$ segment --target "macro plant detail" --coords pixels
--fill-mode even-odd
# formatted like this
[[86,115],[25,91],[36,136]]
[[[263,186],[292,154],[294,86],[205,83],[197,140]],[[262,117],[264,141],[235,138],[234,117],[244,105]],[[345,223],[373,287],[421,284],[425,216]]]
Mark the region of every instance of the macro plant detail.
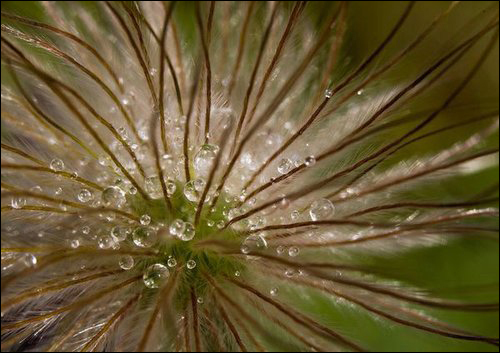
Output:
[[[498,350],[498,274],[492,277],[498,266],[498,71],[498,32],[498,3],[408,2],[369,5],[361,2],[44,2],[34,2],[22,11],[16,2],[2,2],[2,351],[354,351],[387,350]],[[365,6],[381,19],[379,31],[360,25]]]

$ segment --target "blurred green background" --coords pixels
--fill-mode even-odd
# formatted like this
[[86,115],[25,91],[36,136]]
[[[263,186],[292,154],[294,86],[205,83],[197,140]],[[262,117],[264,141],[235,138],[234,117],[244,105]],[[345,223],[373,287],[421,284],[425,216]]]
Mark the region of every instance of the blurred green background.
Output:
[[[387,254],[380,255],[363,253],[348,258],[357,262],[391,269],[393,277],[409,285],[425,289],[447,298],[498,302],[499,256],[499,241],[471,236],[457,238],[445,244],[402,252],[395,256]],[[311,293],[311,300],[296,303],[297,307],[315,313],[317,318],[356,338],[365,347],[374,351],[395,351],[401,349],[413,351],[499,351],[493,347],[483,344],[449,339],[420,332],[412,329],[375,320],[372,316],[357,310],[334,304],[327,298],[316,293]],[[361,2],[349,2],[348,28],[342,56],[350,58],[350,62],[357,63],[378,45],[397,20],[407,3],[403,2]],[[457,108],[441,115],[431,128],[468,118],[480,112],[498,109],[498,44],[479,73],[454,104]],[[498,2],[478,2],[459,4],[452,14],[426,44],[426,48],[413,58],[416,67],[429,55],[436,55],[433,51],[436,45],[441,46],[443,38],[463,39],[484,23],[484,17],[498,10]],[[471,196],[498,182],[498,165],[472,175],[460,175],[431,187],[413,191],[419,195],[431,195],[436,199],[445,199],[452,195],[456,198]],[[382,55],[380,61],[390,57],[409,41],[442,10],[449,6],[449,2],[418,2],[413,12],[397,38]],[[427,310],[432,314],[461,328],[497,338],[499,334],[499,322],[498,313],[466,313],[441,310]],[[440,150],[470,133],[470,126],[414,145],[409,151],[397,155],[401,160],[417,152],[423,155]],[[39,3],[29,1],[2,1],[2,11],[46,21]],[[192,2],[179,3],[174,16],[187,41],[193,32]],[[307,16],[320,25],[325,14],[338,4],[332,2],[310,2],[307,7]],[[453,88],[457,81],[452,76],[443,83],[433,96],[420,103],[430,105],[439,101]],[[394,74],[393,81],[415,72],[410,63]],[[498,146],[498,133],[485,142],[483,146]],[[460,72],[478,57],[472,55],[456,71]],[[293,298],[293,287],[282,291]],[[478,287],[474,291],[463,289],[464,285]],[[92,11],[92,3],[87,3],[87,7]],[[485,126],[480,124],[475,129]]]

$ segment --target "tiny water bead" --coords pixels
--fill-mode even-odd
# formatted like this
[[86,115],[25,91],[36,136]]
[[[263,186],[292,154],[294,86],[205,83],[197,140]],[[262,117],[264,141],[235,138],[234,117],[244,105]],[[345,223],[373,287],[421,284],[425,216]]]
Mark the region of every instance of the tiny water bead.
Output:
[[26,204],[26,199],[22,197],[12,197],[11,202],[11,207],[15,209],[19,209],[25,206]]
[[80,241],[78,239],[74,239],[70,241],[70,247],[74,249],[78,248],[80,245]]
[[197,265],[196,261],[194,260],[190,260],[186,263],[186,267],[191,270],[195,268]]
[[168,195],[171,196],[176,193],[177,188],[176,184],[173,180],[169,179],[166,179],[165,182],[166,190]]
[[174,258],[172,257],[167,260],[167,265],[172,268],[173,266],[174,268],[177,264],[177,260]]
[[80,202],[86,203],[92,200],[93,198],[93,194],[90,190],[83,188],[85,189],[81,189],[78,194],[77,197]]
[[134,261],[133,257],[130,255],[123,255],[119,260],[119,265],[121,269],[125,270],[129,270],[133,267],[135,262]]
[[248,254],[252,252],[257,251],[265,250],[267,247],[267,242],[262,234],[254,234],[249,236],[243,241],[243,242],[241,246],[241,252],[244,254]]
[[139,247],[151,247],[156,241],[156,233],[152,228],[148,227],[137,227],[133,232],[132,239],[135,245]]
[[194,179],[196,180],[192,180],[185,184],[184,189],[184,195],[189,201],[193,202],[197,202],[200,198],[205,186],[205,181],[201,179]]
[[149,215],[145,214],[141,216],[139,221],[141,225],[146,226],[150,224],[151,222],[151,217]]
[[59,172],[63,170],[64,168],[64,163],[62,160],[58,158],[55,158],[51,160],[50,165],[50,169],[56,172]]
[[298,256],[300,251],[298,247],[294,246],[290,247],[288,251],[288,255],[291,257],[295,257]]
[[86,235],[90,233],[90,227],[88,226],[83,226],[82,229],[81,228],[83,234],[87,234]]
[[309,212],[310,216],[313,221],[324,220],[326,219],[334,213],[334,207],[333,203],[329,200],[324,198],[319,200],[315,201],[311,204]]
[[316,158],[313,156],[309,156],[305,158],[304,163],[307,167],[312,166],[316,163]]
[[98,247],[101,249],[108,249],[112,247],[114,243],[113,237],[109,234],[103,234],[105,235],[101,235],[98,240]]
[[101,199],[103,206],[108,207],[118,207],[118,208],[124,205],[126,201],[125,195],[123,191],[118,187],[114,186],[110,186],[103,190],[102,194]]
[[143,274],[143,281],[146,287],[152,289],[159,288],[162,282],[169,277],[170,273],[167,267],[162,264],[157,263],[149,266]]
[[188,222],[185,222],[184,225],[184,229],[182,233],[178,234],[178,236],[181,240],[185,241],[189,241],[193,239],[195,235],[195,228],[193,224]]
[[289,159],[285,158],[281,160],[278,165],[278,172],[283,175],[286,174],[292,170],[293,166],[294,166],[292,161]]
[[201,175],[205,175],[209,172],[212,165],[216,157],[219,150],[218,146],[210,144],[205,144],[200,147],[194,158],[194,166],[197,172],[201,174]]
[[199,304],[203,304],[204,302],[204,301],[203,297],[198,297],[197,300],[198,305]]
[[270,295],[274,297],[277,296],[279,291],[278,288],[274,287],[276,288],[272,288],[270,291]]
[[330,89],[326,89],[328,90],[325,90],[324,94],[325,98],[330,99],[333,95],[333,91]]

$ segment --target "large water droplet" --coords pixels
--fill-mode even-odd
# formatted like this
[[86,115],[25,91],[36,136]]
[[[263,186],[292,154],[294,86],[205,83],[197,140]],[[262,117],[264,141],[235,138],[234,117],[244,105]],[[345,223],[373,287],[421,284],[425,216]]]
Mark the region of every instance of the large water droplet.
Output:
[[121,269],[126,270],[130,270],[134,265],[134,260],[132,256],[128,255],[123,255],[119,260],[119,265]]
[[57,172],[62,171],[64,168],[64,163],[61,159],[57,158],[55,158],[51,160],[50,165],[50,169]]
[[188,222],[185,222],[184,225],[184,229],[182,233],[178,235],[181,240],[185,241],[189,241],[193,239],[195,235],[195,229],[194,225]]
[[124,205],[126,201],[125,195],[123,191],[119,188],[115,186],[111,186],[103,190],[101,198],[102,202],[102,204],[106,207],[118,207],[118,208]]
[[185,225],[184,221],[181,219],[177,219],[173,221],[170,226],[169,229],[170,234],[176,236],[180,236],[184,231],[186,226]]
[[187,199],[192,202],[197,202],[200,198],[202,193],[205,186],[205,182],[201,179],[195,179],[197,180],[192,180],[185,184],[184,189],[184,194]]
[[162,197],[163,194],[162,189],[160,178],[157,176],[153,176],[145,179],[145,189],[148,194],[153,198],[156,199]]
[[156,233],[152,228],[148,227],[138,227],[133,231],[133,235],[132,238],[135,245],[141,247],[149,247],[153,245],[155,243],[156,239]]
[[147,268],[143,275],[143,281],[146,287],[153,289],[159,287],[162,281],[168,278],[170,274],[168,268],[161,264],[157,263]]
[[92,200],[93,198],[93,194],[90,190],[83,188],[85,189],[81,189],[78,194],[77,197],[80,202],[86,203]]
[[206,175],[208,174],[213,163],[216,157],[219,150],[218,146],[210,144],[203,144],[200,148],[196,154],[194,160],[194,165],[197,172],[201,175]]
[[333,214],[334,210],[334,206],[332,202],[330,200],[326,199],[321,199],[316,201],[315,201],[311,204],[309,212],[310,216],[313,221],[323,220],[328,218],[329,216]]
[[284,175],[291,171],[293,167],[293,163],[290,159],[284,158],[279,163],[277,168],[279,173]]
[[118,226],[116,226],[112,228],[111,233],[115,240],[119,242],[124,241],[131,232],[131,229],[128,227]]
[[248,254],[252,252],[265,250],[267,247],[267,242],[262,234],[255,234],[248,236],[243,242],[241,246],[241,252],[244,254]]

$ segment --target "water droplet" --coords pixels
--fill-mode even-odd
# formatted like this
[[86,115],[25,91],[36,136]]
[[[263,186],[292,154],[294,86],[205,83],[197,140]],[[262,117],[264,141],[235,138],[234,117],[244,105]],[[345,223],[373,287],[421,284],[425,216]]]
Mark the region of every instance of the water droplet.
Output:
[[192,180],[185,184],[184,189],[184,194],[187,199],[192,202],[197,202],[200,198],[202,193],[205,186],[205,182],[201,179],[195,179],[197,180]]
[[208,227],[213,227],[215,224],[216,223],[212,220],[207,220],[206,222]]
[[306,157],[304,162],[306,166],[313,166],[316,162],[316,158],[313,156],[310,156]]
[[177,264],[177,262],[175,258],[172,257],[168,259],[167,264],[170,268],[171,266],[171,268],[176,266]]
[[90,227],[88,226],[83,226],[82,229],[82,233],[85,234],[89,234],[90,232]]
[[118,226],[116,226],[112,228],[111,233],[115,240],[119,242],[124,241],[131,232],[131,229],[128,227]]
[[185,241],[189,241],[193,239],[195,235],[195,229],[194,225],[188,222],[185,222],[184,225],[184,231],[180,234],[178,235],[181,240]]
[[184,232],[185,228],[185,224],[183,220],[181,219],[177,219],[173,221],[170,226],[169,229],[170,234],[175,236],[179,236]]
[[324,94],[325,96],[325,98],[330,99],[333,95],[333,91],[329,89],[327,89]]
[[146,287],[151,289],[158,288],[163,280],[167,279],[170,275],[169,271],[167,267],[161,264],[157,263],[147,268],[143,275],[143,281]]
[[76,249],[74,248],[78,248],[80,245],[80,241],[78,239],[74,239],[70,241],[70,247]]
[[172,196],[176,191],[177,187],[174,181],[170,179],[166,179],[165,182],[165,184],[168,196]]
[[249,236],[243,241],[243,242],[241,246],[241,252],[244,254],[249,254],[250,252],[259,251],[263,250],[267,248],[267,242],[262,234],[254,234]]
[[195,268],[197,264],[196,261],[192,260],[189,260],[186,265],[189,270],[190,268],[190,270]]
[[217,222],[216,225],[217,228],[220,229],[224,228],[225,224],[226,223],[222,220],[221,220]]
[[11,202],[11,207],[15,209],[19,209],[25,206],[26,204],[26,199],[22,197],[14,196],[16,197],[12,197]]
[[114,241],[113,237],[109,234],[103,234],[105,235],[101,235],[98,240],[98,247],[102,249],[107,249],[113,246]]
[[276,288],[272,288],[270,291],[270,295],[275,297],[276,296],[278,295],[278,288],[274,287]]
[[234,277],[240,277],[241,276],[241,272],[239,271],[235,271],[234,275],[236,276]]
[[145,214],[141,216],[139,221],[141,225],[146,226],[150,224],[151,222],[151,217],[149,215]]
[[156,233],[152,228],[148,227],[137,227],[133,232],[133,234],[132,239],[135,245],[141,247],[149,247],[153,245],[155,243],[156,239]]
[[357,95],[361,95],[365,92],[363,91],[365,90],[361,89],[357,91]]
[[283,175],[286,174],[291,171],[293,167],[293,163],[290,159],[284,158],[279,163],[277,168],[279,173]]
[[201,174],[201,175],[205,175],[209,172],[213,162],[215,159],[219,150],[218,146],[210,144],[205,144],[200,147],[194,158],[194,166],[197,172]]
[[137,192],[137,188],[133,186],[131,186],[128,188],[128,192],[132,195],[135,195]]
[[90,190],[86,189],[81,189],[78,194],[77,197],[80,202],[86,203],[92,200],[93,198],[93,194]]
[[130,270],[134,265],[134,260],[132,256],[128,255],[123,255],[119,260],[119,265],[121,269],[126,270]]
[[296,257],[299,253],[299,248],[295,246],[291,246],[293,247],[290,247],[288,251],[288,255],[291,257]]
[[294,210],[290,215],[291,220],[297,220],[300,216],[300,212],[298,210]]
[[174,163],[173,157],[169,154],[162,154],[160,162],[162,169],[167,171],[171,169]]
[[125,195],[121,189],[115,186],[111,186],[103,190],[101,198],[102,202],[102,204],[106,207],[118,207],[118,208],[124,205],[126,201]]
[[288,199],[285,197],[284,197],[280,200],[279,205],[278,203],[280,209],[285,209],[289,207],[290,203],[289,199]]
[[62,171],[64,168],[64,163],[61,159],[57,158],[55,158],[51,160],[50,165],[50,169],[51,169],[56,172]]
[[148,194],[153,198],[156,199],[162,197],[163,194],[162,189],[160,178],[157,176],[153,176],[145,179],[145,189]]
[[32,267],[36,265],[37,264],[37,260],[36,256],[30,253],[28,253],[21,256],[20,260],[24,266],[28,267]]
[[326,199],[321,199],[316,201],[315,201],[311,204],[309,212],[310,216],[313,221],[323,220],[327,218],[334,213],[334,206],[332,202],[330,200]]

